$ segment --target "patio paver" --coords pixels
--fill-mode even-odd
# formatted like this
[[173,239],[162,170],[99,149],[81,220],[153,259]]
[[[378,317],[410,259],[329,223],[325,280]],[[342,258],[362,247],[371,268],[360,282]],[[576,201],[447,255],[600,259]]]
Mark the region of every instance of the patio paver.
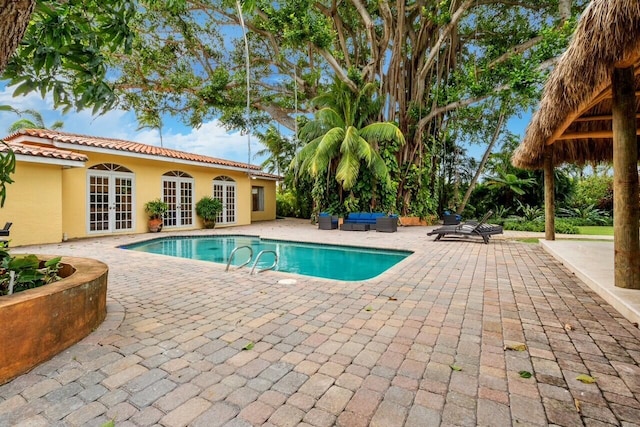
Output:
[[[358,282],[331,281],[273,272],[250,276],[247,269],[224,273],[224,265],[127,251],[115,246],[159,236],[119,236],[13,249],[17,252],[50,253],[97,258],[109,265],[108,318],[100,328],[78,344],[0,388],[0,425],[100,426],[110,419],[117,425],[205,426],[296,425],[326,426],[537,425],[640,425],[640,330],[624,318],[539,246],[500,238],[485,246],[476,240],[433,242],[424,227],[400,227],[397,233],[356,233],[319,229],[303,221],[285,220],[229,229],[160,234],[251,234],[265,237],[413,250],[413,255],[375,279]],[[575,378],[584,373],[597,379],[594,384],[584,384]],[[526,344],[524,352],[504,349],[511,344]],[[296,284],[279,283],[282,278],[296,278]],[[522,378],[520,371],[531,372],[532,378]],[[251,350],[242,350],[249,341],[255,344]]]

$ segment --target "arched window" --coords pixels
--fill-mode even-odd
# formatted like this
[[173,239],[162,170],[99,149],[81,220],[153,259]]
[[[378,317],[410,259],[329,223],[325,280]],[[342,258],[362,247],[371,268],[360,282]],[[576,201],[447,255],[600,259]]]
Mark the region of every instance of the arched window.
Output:
[[114,172],[133,173],[132,171],[125,167],[117,164],[111,163],[101,163],[103,164],[98,164],[91,167],[88,169],[93,170],[110,171]]
[[172,177],[190,178],[194,178],[191,175],[185,172],[175,170],[173,171],[169,171],[163,174],[163,176]]

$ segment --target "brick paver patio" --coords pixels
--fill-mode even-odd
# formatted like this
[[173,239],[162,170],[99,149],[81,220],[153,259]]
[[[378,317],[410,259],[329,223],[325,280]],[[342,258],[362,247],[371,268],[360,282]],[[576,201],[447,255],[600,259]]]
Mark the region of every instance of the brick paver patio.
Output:
[[[400,228],[397,233],[322,231],[302,221],[286,220],[230,229],[215,229],[214,234],[242,233],[276,238],[408,249],[416,253],[381,276],[364,282],[340,282],[269,272],[250,277],[247,269],[225,273],[223,265],[121,250],[115,246],[156,236],[121,236],[14,250],[93,257],[109,264],[109,314],[104,324],[84,341],[0,388],[0,426],[100,426],[113,419],[116,426],[366,426],[540,426],[552,424],[566,426],[640,425],[640,330],[620,315],[535,244],[499,239],[486,246],[476,240],[432,242],[422,227]],[[586,385],[575,378],[584,373],[597,381]],[[504,348],[515,344],[527,344],[524,352]],[[298,283],[285,285],[279,280],[294,277]],[[531,378],[520,377],[523,370],[533,374]],[[242,350],[250,341],[256,345],[250,350]]]

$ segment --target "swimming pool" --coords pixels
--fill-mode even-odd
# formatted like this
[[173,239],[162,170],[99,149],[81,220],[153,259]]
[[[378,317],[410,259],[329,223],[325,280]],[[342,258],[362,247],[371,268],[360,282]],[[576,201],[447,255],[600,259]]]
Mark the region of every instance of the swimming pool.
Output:
[[[253,251],[253,259],[246,268],[251,268],[260,251],[265,250],[275,251],[278,255],[279,261],[275,270],[309,276],[348,281],[366,280],[377,276],[410,255],[411,251],[385,250],[360,247],[317,244],[259,238],[254,236],[230,235],[201,237],[166,237],[123,246],[121,248],[145,252],[226,264],[233,249],[242,246],[250,246]],[[249,257],[249,249],[240,249],[235,254],[232,265],[237,266],[244,263]],[[274,255],[266,252],[261,258],[257,268],[266,268],[274,263]]]

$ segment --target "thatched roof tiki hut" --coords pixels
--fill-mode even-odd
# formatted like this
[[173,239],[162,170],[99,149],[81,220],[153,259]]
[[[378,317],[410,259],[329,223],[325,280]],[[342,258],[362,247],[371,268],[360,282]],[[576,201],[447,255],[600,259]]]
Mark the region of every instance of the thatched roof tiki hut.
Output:
[[546,239],[554,240],[554,220],[553,167],[566,162],[582,164],[588,161],[613,161],[614,175],[614,246],[615,286],[640,290],[640,264],[638,186],[638,104],[636,92],[640,86],[640,0],[593,0],[584,12],[569,47],[548,79],[538,111],[534,114],[523,141],[514,154],[512,161],[515,166],[530,169],[545,169],[545,193]]

